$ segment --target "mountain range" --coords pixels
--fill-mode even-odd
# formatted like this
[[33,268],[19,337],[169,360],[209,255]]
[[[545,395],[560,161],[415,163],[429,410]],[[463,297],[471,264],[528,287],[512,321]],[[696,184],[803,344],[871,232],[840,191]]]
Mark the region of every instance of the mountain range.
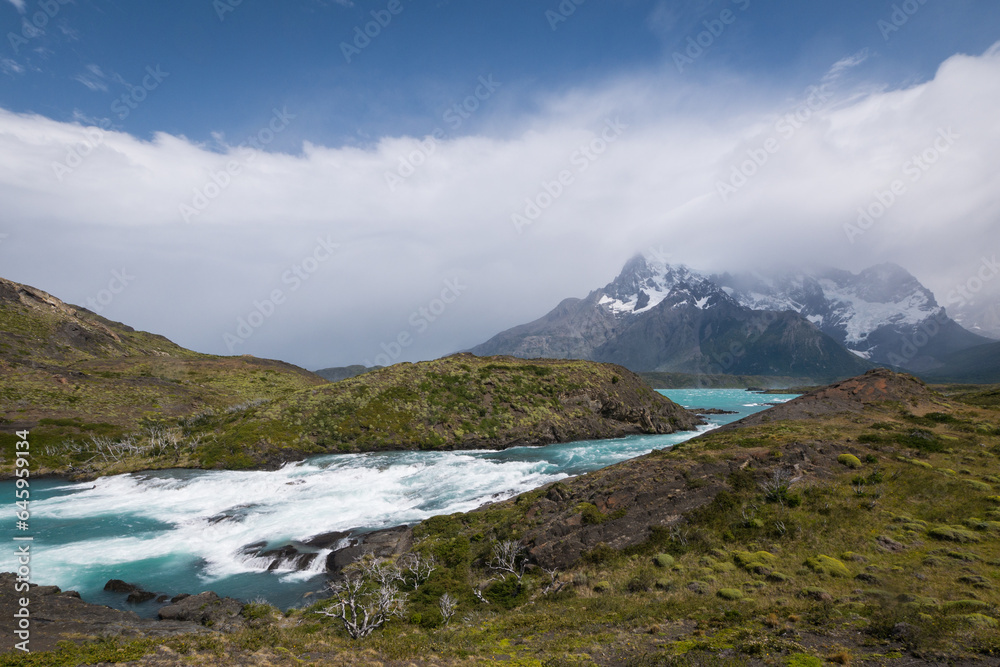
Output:
[[991,340],[964,329],[938,304],[933,294],[902,267],[887,262],[855,274],[840,270],[725,273],[710,275],[641,255],[630,259],[616,279],[582,299],[567,298],[543,318],[505,331],[469,351],[481,355],[506,354],[523,357],[577,358],[618,363],[634,371],[797,376],[823,381],[857,374],[879,364],[919,373],[953,375],[949,368],[956,354],[963,353],[962,364],[989,353]]

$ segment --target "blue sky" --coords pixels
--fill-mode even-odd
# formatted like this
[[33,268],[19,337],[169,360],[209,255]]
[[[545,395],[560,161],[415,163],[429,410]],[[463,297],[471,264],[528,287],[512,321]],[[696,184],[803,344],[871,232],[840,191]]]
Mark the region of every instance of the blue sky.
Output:
[[[1000,4],[990,0],[839,1],[681,0],[294,1],[230,0],[0,0],[0,276],[44,289],[73,304],[99,304],[101,314],[205,352],[280,358],[311,368],[372,361],[404,333],[411,342],[390,361],[432,358],[481,343],[502,329],[537,318],[568,296],[582,296],[610,281],[633,253],[649,250],[706,271],[764,267],[791,260],[857,270],[884,261],[897,261],[943,298],[1000,249],[1000,45]],[[860,215],[942,136],[953,137],[876,224],[853,234]],[[283,302],[234,346],[231,336],[278,289]],[[342,47],[373,21],[373,11],[387,23],[347,61]],[[449,288],[460,295],[432,320],[419,313]],[[759,168],[747,163],[770,139],[777,148]],[[979,301],[1000,304],[999,279],[984,287]]]
[[[330,146],[370,142],[384,135],[421,134],[436,126],[444,109],[467,95],[479,77],[490,72],[510,90],[506,111],[531,112],[538,95],[630,73],[657,71],[662,85],[670,85],[674,70],[661,68],[725,9],[738,16],[685,73],[688,78],[711,76],[721,71],[797,89],[842,56],[867,48],[877,55],[868,66],[896,81],[927,79],[944,59],[957,52],[981,53],[1000,37],[1000,4],[986,0],[926,1],[903,27],[885,39],[878,21],[891,19],[894,3],[853,0],[830,3],[750,0],[724,1],[587,0],[563,20],[552,23],[560,2],[529,0],[400,2],[401,12],[348,64],[339,44],[353,41],[354,29],[372,21],[371,11],[385,11],[388,2],[274,1],[246,0],[227,10],[209,0],[139,1],[75,0],[65,5],[53,0],[56,16],[15,53],[8,37],[0,53],[27,71],[1,77],[0,106],[12,111],[33,112],[58,120],[111,118],[119,129],[143,138],[161,131],[208,143],[214,133],[239,138],[255,129],[274,106],[286,106],[299,115],[299,123],[271,149],[294,151],[306,140]],[[146,66],[159,66],[170,75],[166,87],[123,121],[109,109],[114,100],[142,79]],[[33,0],[5,1],[0,8],[5,32],[14,31],[43,7]],[[487,119],[481,116],[464,128],[465,133],[480,131]]]

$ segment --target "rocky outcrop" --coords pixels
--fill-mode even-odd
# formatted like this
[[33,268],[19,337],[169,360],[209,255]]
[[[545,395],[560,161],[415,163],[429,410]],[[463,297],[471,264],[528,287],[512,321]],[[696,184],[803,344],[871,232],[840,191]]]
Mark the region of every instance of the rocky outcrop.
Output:
[[[211,629],[185,618],[177,618],[167,621],[142,618],[133,612],[87,603],[74,591],[61,591],[59,587],[32,585],[23,595],[30,600],[29,608],[31,623],[30,649],[35,652],[55,649],[58,642],[65,640],[77,641],[87,637],[166,637],[183,634],[208,633]],[[20,594],[15,593],[16,574],[0,572],[0,632],[7,637],[13,637],[14,614],[18,609]]]
[[244,628],[245,622],[241,614],[244,606],[242,602],[231,598],[221,598],[215,593],[210,591],[194,595],[184,595],[174,598],[171,604],[162,608],[158,613],[158,618],[165,621],[186,622],[191,622],[223,632],[230,632]]
[[910,375],[894,372],[884,368],[872,370],[860,376],[841,381],[807,393],[792,400],[726,425],[717,430],[723,431],[775,421],[785,420],[808,419],[823,415],[846,413],[858,413],[869,407],[888,402],[896,402],[912,407],[923,406],[930,407],[943,405],[943,399],[932,391],[920,380]]

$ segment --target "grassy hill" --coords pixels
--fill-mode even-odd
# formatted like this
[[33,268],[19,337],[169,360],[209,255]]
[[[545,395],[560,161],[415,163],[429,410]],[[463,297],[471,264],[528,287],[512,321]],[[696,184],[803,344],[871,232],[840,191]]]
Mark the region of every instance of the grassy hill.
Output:
[[33,447],[43,470],[65,470],[93,456],[104,463],[111,450],[99,455],[93,439],[116,443],[131,436],[135,446],[149,446],[149,430],[159,433],[185,415],[212,410],[222,411],[251,402],[269,399],[304,388],[327,384],[322,378],[290,364],[250,357],[221,357],[197,353],[178,346],[162,336],[136,330],[60,300],[35,288],[0,279],[0,448],[4,455],[0,471],[9,471],[15,430],[31,429]]
[[300,391],[241,413],[203,420],[200,433],[213,441],[201,461],[206,466],[258,466],[262,460],[286,460],[308,453],[419,449],[427,450],[488,449],[616,437],[641,433],[667,433],[695,428],[701,420],[651,389],[638,376],[619,366],[583,361],[547,360],[528,361],[511,357],[478,357],[460,354],[429,362],[399,364],[326,386]]
[[[338,622],[317,614],[329,601],[283,614],[259,604],[244,608],[245,629],[227,635],[111,642],[64,650],[63,656],[139,656],[157,651],[158,664],[300,664],[369,664],[670,665],[977,664],[995,664],[1000,647],[1000,424],[995,387],[939,395],[911,377],[880,371],[808,395],[732,428],[710,432],[676,447],[555,484],[473,512],[433,518],[413,527],[414,552],[435,559],[437,569],[408,593],[404,613],[365,640],[350,640]],[[497,545],[507,543],[521,550],[514,562],[522,577],[498,569]],[[458,601],[458,614],[446,624],[438,607],[445,592]]]
[[458,355],[437,361],[380,369],[333,384],[291,364],[248,357],[221,357],[189,351],[160,336],[138,331],[61,301],[37,289],[0,279],[0,453],[0,476],[12,474],[17,430],[30,429],[35,474],[56,473],[81,477],[175,467],[268,468],[312,454],[401,449],[499,448],[692,429],[702,421],[651,389],[630,371],[612,365],[573,361],[538,361]]

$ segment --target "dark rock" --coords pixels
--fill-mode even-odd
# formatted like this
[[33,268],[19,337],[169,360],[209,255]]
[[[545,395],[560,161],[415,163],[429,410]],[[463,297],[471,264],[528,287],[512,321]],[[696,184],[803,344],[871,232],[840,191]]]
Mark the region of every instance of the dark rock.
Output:
[[899,622],[891,629],[891,636],[898,641],[908,642],[913,640],[917,635],[917,631],[915,627],[905,622]]
[[170,599],[171,604],[172,603],[177,603],[191,596],[189,595],[191,594],[180,594]]
[[855,579],[873,585],[880,585],[881,582],[879,578],[869,573],[861,573],[857,575],[856,574]]
[[161,620],[182,621],[190,621],[225,632],[238,630],[245,626],[241,613],[244,605],[240,601],[230,598],[220,598],[215,592],[205,592],[200,594],[188,596],[177,602],[160,609],[158,615]]
[[879,536],[876,540],[876,545],[883,550],[893,552],[898,552],[906,549],[906,546],[886,536]]
[[[211,632],[206,628],[190,622],[162,621],[141,618],[133,612],[114,609],[106,606],[87,603],[74,591],[60,592],[56,586],[39,586],[32,584],[27,594],[31,601],[31,615],[36,622],[31,625],[31,649],[38,652],[56,650],[58,642],[67,640],[75,642],[107,636],[164,638],[184,634],[197,634]],[[18,602],[17,595],[0,595],[0,631],[6,635],[13,631],[11,624]],[[12,573],[0,573],[0,590],[13,592],[17,576]]]
[[309,538],[300,543],[304,546],[320,549],[327,549],[332,548],[344,539],[350,536],[350,532],[340,531],[332,531],[334,532],[323,533]]
[[122,581],[118,579],[112,579],[105,584],[104,589],[106,591],[118,593],[130,593],[141,590],[139,586]]
[[697,594],[702,595],[707,595],[710,591],[710,587],[707,583],[700,581],[691,581],[687,586],[688,589]]
[[141,590],[137,590],[129,594],[126,600],[131,604],[140,604],[155,599],[158,594]]
[[364,556],[370,554],[380,558],[388,558],[398,556],[406,552],[413,546],[412,529],[406,525],[392,528],[354,535],[351,545],[334,551],[327,557],[326,566],[327,571],[335,575],[339,574],[343,568]]

